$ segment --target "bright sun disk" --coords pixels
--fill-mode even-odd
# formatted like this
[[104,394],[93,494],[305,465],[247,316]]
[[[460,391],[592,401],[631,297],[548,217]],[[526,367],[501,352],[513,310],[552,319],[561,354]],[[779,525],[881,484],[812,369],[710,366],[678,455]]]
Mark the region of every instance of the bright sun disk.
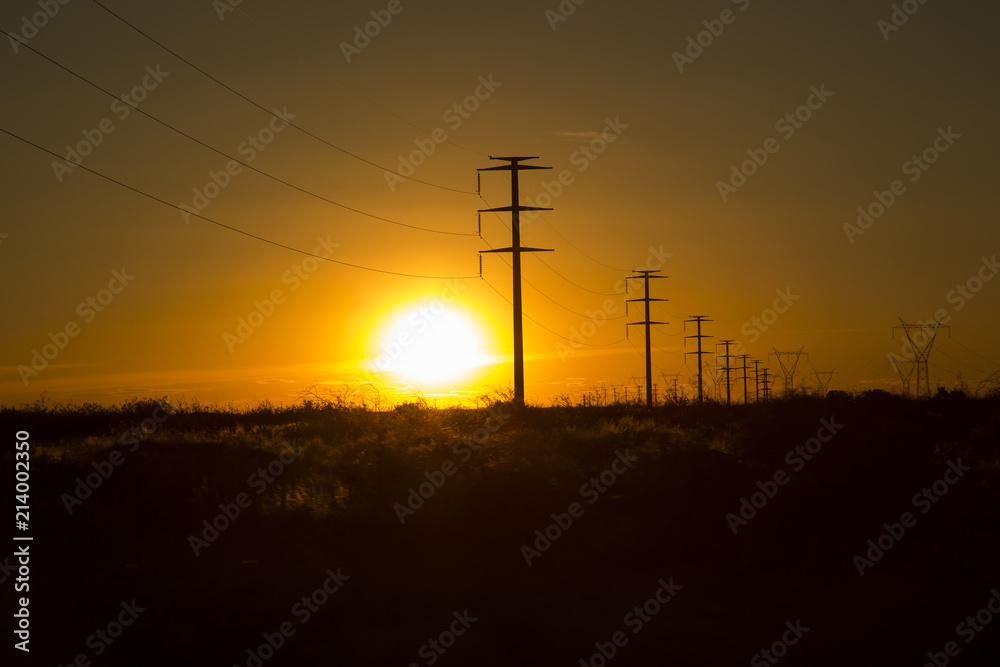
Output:
[[435,309],[433,304],[406,310],[392,320],[380,337],[378,355],[375,361],[376,368],[419,385],[438,385],[465,379],[484,366],[494,362],[484,350],[483,336],[478,326],[464,313],[452,307]]

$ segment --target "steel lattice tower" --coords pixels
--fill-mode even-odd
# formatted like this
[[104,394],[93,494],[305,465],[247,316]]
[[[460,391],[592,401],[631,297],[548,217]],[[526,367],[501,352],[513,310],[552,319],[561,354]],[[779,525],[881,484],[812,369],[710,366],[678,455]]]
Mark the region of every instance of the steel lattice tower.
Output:
[[[910,348],[914,355],[914,361],[916,376],[916,396],[930,396],[930,387],[928,365],[928,361],[938,331],[943,328],[948,330],[950,336],[950,327],[941,324],[940,320],[930,324],[909,324],[900,318],[901,325],[893,328],[893,338],[897,329],[902,329],[909,343]],[[920,341],[915,341],[915,338],[920,338]],[[918,333],[911,334],[912,330]]]

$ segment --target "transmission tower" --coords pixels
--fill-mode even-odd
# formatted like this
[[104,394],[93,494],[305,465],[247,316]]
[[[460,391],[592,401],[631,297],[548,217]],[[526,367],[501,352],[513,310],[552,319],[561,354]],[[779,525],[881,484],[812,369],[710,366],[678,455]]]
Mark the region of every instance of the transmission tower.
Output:
[[[791,352],[779,352],[776,348],[772,348],[773,352],[768,355],[776,357],[783,374],[785,393],[787,395],[793,393],[794,389],[794,376],[797,365],[802,355],[805,355],[808,359],[808,354],[803,352],[804,348],[800,347],[799,350]],[[783,356],[789,358],[788,364],[781,360]]]
[[702,350],[702,338],[712,337],[708,335],[701,334],[701,326],[703,322],[712,322],[705,316],[700,315],[698,316],[688,316],[692,319],[685,320],[684,324],[686,330],[686,324],[692,322],[696,324],[697,330],[697,335],[685,336],[685,345],[687,338],[696,338],[698,347],[697,352],[689,352],[684,354],[696,354],[698,359],[698,373],[697,377],[698,397],[699,403],[703,403],[703,387],[702,356],[709,353]]
[[817,377],[818,389],[819,394],[824,396],[828,393],[828,389],[833,377],[836,375],[835,369],[828,371],[822,371],[814,370],[814,375]]
[[641,322],[632,322],[626,323],[626,334],[630,325],[645,325],[645,364],[646,402],[647,408],[651,408],[653,404],[652,391],[651,358],[651,345],[650,326],[656,324],[669,324],[665,322],[655,322],[650,320],[650,301],[667,301],[667,299],[651,298],[649,294],[649,280],[657,278],[667,278],[650,274],[660,272],[657,270],[633,270],[636,275],[626,276],[626,286],[629,279],[644,279],[644,298],[638,299],[626,299],[626,314],[629,302],[645,302],[645,319]]
[[911,390],[911,381],[916,365],[915,361],[899,359],[894,359],[889,362],[889,366],[895,370],[899,377],[905,394],[910,396]]
[[512,253],[513,300],[514,404],[524,406],[524,384],[521,281],[521,253],[548,251],[553,249],[525,247],[520,245],[520,211],[531,210],[553,210],[549,208],[526,206],[519,205],[519,183],[518,174],[519,170],[540,169],[551,169],[551,167],[518,164],[524,160],[538,159],[536,157],[488,157],[492,160],[506,161],[510,164],[478,169],[477,172],[488,171],[511,171],[511,206],[479,210],[479,212],[493,212],[510,211],[512,216],[512,243],[511,247],[480,251],[480,253],[503,253],[508,252]]
[[[942,328],[947,329],[950,337],[950,327],[944,325],[938,320],[931,324],[908,324],[900,318],[901,325],[893,328],[893,338],[897,329],[902,329],[914,354],[914,360],[916,375],[916,396],[930,396],[930,388],[928,368],[928,361],[938,330]],[[917,332],[911,335],[911,331]]]

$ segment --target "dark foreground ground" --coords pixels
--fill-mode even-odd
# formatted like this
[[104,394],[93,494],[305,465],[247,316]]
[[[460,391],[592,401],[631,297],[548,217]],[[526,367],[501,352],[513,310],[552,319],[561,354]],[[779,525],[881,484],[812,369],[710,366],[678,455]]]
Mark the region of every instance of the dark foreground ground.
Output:
[[[568,665],[1000,665],[1000,410],[1000,402],[945,394],[920,402],[873,393],[746,406],[541,408],[480,410],[436,411],[410,406],[387,413],[316,406],[226,414],[176,406],[171,415],[148,400],[115,409],[0,411],[4,431],[3,496],[13,516],[15,432],[31,432],[31,516],[30,545],[31,663],[12,647],[18,566],[8,539],[0,552],[6,664],[71,665]],[[412,487],[428,496],[413,512],[402,512]]]

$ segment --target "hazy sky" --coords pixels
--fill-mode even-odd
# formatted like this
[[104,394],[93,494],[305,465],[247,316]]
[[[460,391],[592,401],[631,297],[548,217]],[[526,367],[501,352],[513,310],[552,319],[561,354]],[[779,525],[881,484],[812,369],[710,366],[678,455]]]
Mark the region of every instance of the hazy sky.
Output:
[[[89,0],[5,3],[0,61],[4,90],[0,127],[70,160],[57,158],[1,132],[0,271],[4,280],[0,403],[21,403],[46,391],[57,399],[112,401],[151,395],[224,402],[265,398],[288,402],[312,384],[334,389],[344,382],[405,382],[428,393],[464,392],[511,381],[510,256],[484,255],[480,280],[478,250],[510,245],[509,214],[483,214],[480,240],[476,210],[511,204],[506,175],[484,172],[478,198],[476,169],[496,165],[487,156],[532,155],[553,170],[521,172],[522,201],[555,208],[522,226],[522,243],[556,251],[523,258],[527,398],[530,402],[643,376],[643,334],[625,315],[619,281],[634,268],[661,268],[670,279],[653,282],[653,315],[654,374],[679,372],[688,383],[696,365],[682,346],[686,316],[708,315],[709,343],[729,338],[776,370],[770,351],[805,349],[798,380],[814,385],[813,369],[837,371],[833,388],[898,387],[886,356],[903,348],[895,325],[944,318],[951,329],[938,335],[930,365],[932,382],[952,387],[959,373],[973,387],[1000,368],[994,344],[1000,313],[999,236],[991,205],[998,189],[996,2],[874,2],[501,2],[241,2],[242,15],[224,2],[106,3],[110,10],[237,92],[225,89]],[[463,278],[457,281],[397,276],[312,259],[180,212],[179,207],[268,240],[347,263],[397,273]],[[423,361],[445,351],[439,367],[479,365],[478,374],[438,386]],[[147,116],[93,87],[30,49],[138,106]],[[75,166],[75,162],[167,203],[151,199]],[[384,166],[432,184],[388,178]],[[381,364],[407,374],[366,372],[381,356]]]

